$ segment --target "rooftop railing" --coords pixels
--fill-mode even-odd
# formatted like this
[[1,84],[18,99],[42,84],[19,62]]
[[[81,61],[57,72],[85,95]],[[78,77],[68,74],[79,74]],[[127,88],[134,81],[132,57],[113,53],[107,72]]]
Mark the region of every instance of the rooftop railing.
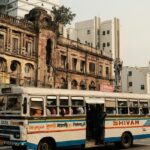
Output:
[[0,13],[0,21],[3,22],[16,26],[20,28],[27,29],[25,30],[30,30],[34,31],[34,27],[33,23],[30,22],[24,19],[18,19],[14,17],[10,16],[9,16],[5,14]]

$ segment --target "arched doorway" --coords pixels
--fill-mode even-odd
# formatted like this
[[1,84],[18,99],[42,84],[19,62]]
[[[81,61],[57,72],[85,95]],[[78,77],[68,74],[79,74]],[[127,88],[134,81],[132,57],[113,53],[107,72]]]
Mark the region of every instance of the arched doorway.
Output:
[[[48,70],[50,69],[50,66],[52,61],[52,40],[50,39],[47,40],[47,45],[46,45],[46,65],[48,66]],[[49,71],[48,72],[49,72]]]

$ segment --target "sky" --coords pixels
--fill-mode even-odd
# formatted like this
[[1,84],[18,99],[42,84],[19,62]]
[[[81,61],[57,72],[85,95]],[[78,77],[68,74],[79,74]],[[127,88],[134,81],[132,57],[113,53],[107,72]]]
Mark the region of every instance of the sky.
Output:
[[76,16],[73,22],[75,22],[94,18],[94,16],[98,16],[100,17],[102,21],[113,19],[115,17],[116,17],[121,20],[120,21],[120,43],[121,57],[124,66],[132,66],[143,67],[148,66],[150,59],[150,0],[60,0],[61,4],[71,8],[71,11],[76,14]]

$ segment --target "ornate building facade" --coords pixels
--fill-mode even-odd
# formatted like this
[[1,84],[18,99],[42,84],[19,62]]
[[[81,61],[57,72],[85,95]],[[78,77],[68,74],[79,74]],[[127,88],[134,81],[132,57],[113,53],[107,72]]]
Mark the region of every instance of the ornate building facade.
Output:
[[44,9],[40,8],[35,8],[30,11],[28,15],[26,15],[24,20],[19,20],[12,17],[0,14],[0,83],[3,84],[7,83],[19,85],[24,86],[33,86],[55,88],[72,89],[95,90],[99,90],[103,91],[106,86],[110,89],[113,87],[112,74],[112,59],[102,53],[102,51],[98,51],[93,48],[75,41],[73,41],[55,34],[55,30],[54,24],[51,18]]

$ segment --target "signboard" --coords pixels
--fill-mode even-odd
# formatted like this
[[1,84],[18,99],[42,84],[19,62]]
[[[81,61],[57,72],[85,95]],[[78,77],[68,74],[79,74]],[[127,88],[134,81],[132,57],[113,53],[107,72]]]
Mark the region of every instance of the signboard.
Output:
[[114,86],[113,85],[101,84],[100,85],[100,91],[105,92],[113,92],[114,90]]

